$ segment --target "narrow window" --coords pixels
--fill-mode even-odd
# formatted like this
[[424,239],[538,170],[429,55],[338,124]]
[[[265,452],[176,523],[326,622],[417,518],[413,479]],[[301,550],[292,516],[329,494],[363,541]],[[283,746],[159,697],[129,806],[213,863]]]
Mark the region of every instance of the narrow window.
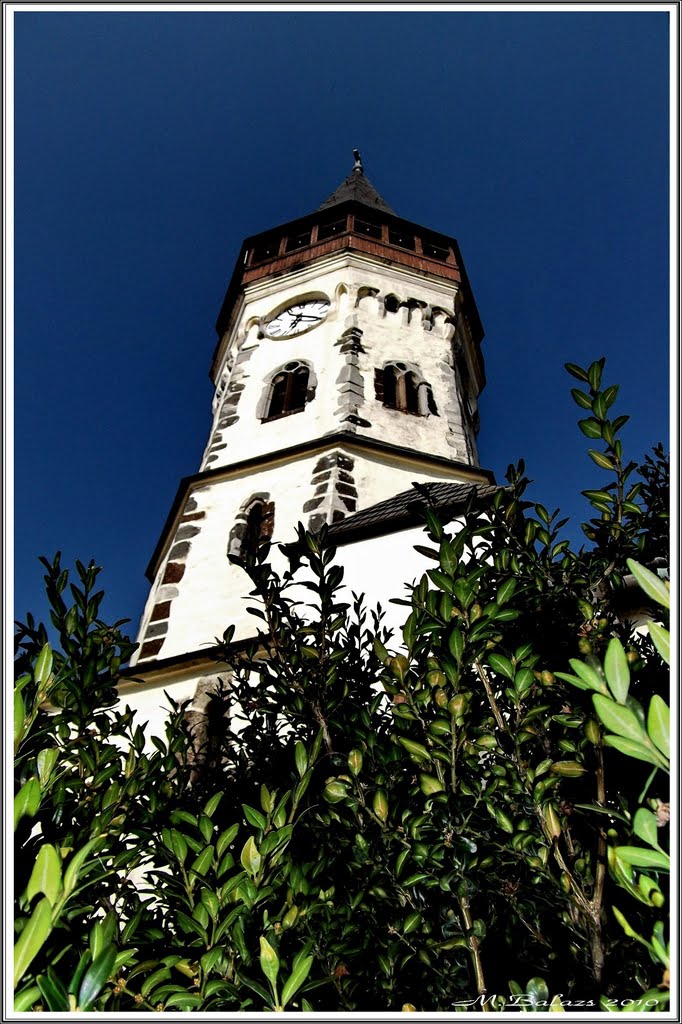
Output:
[[283,416],[303,411],[306,405],[309,377],[309,368],[305,365],[298,363],[289,363],[272,380],[268,407],[264,420],[271,420]]
[[402,378],[404,385],[403,403],[401,406],[401,410],[414,415],[419,415],[419,401],[417,381],[413,372],[406,372]]
[[266,502],[259,499],[250,504],[246,512],[246,519],[239,549],[239,556],[244,559],[255,559],[261,545],[272,537],[274,525],[274,515],[275,509],[274,502]]
[[275,503],[269,500],[269,494],[251,495],[246,503],[241,506],[230,533],[227,548],[227,554],[230,559],[236,561],[250,560],[252,565],[262,544],[271,539],[274,527]]
[[389,364],[382,370],[375,370],[375,397],[386,407],[412,415],[425,416],[429,414],[438,415],[431,388],[415,371],[410,370],[402,363]]
[[398,372],[396,367],[390,366],[384,369],[383,378],[384,376],[383,404],[388,407],[394,409],[398,408],[397,382],[396,377]]

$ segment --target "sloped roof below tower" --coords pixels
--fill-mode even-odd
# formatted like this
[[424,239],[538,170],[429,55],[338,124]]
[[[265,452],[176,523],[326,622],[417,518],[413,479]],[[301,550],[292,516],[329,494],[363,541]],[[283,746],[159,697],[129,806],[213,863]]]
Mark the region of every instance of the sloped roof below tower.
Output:
[[424,509],[431,506],[442,519],[453,517],[463,509],[472,490],[476,491],[478,499],[490,498],[500,487],[494,484],[453,483],[444,481],[425,484],[413,484],[413,489],[401,492],[388,499],[375,504],[329,526],[329,536],[335,545],[345,544],[370,537],[405,529],[424,521]]

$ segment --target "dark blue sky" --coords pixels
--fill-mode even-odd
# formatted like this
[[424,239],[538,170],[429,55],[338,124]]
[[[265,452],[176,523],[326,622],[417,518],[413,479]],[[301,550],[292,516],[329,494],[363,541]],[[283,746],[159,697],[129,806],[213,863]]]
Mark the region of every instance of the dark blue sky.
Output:
[[16,615],[42,611],[39,554],[55,552],[104,565],[105,617],[131,617],[134,631],[148,590],[144,573],[181,477],[197,471],[210,423],[211,388],[207,373],[215,341],[214,324],[242,238],[313,210],[350,173],[353,147],[360,147],[367,175],[399,215],[458,238],[486,332],[484,347],[488,384],[481,401],[480,461],[502,480],[507,464],[524,456],[536,498],[580,521],[586,510],[579,490],[607,481],[587,457],[563,364],[607,356],[607,381],[621,383],[619,409],[632,417],[623,435],[627,453],[638,460],[659,439],[667,444],[669,420],[668,233],[668,15],[660,12],[325,12],[90,13],[17,13],[16,26],[15,475]]

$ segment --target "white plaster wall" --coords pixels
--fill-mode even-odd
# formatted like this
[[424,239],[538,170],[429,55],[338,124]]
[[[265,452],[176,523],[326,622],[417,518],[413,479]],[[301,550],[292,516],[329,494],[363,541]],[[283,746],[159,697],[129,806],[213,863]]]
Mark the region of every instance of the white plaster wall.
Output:
[[[203,465],[214,469],[347,428],[338,412],[339,374],[346,361],[336,343],[347,328],[357,326],[363,333],[359,368],[364,378],[364,404],[358,413],[372,425],[357,428],[357,432],[427,453],[468,462],[452,364],[451,341],[454,329],[441,314],[430,330],[425,330],[420,310],[389,313],[374,298],[364,298],[356,305],[359,289],[376,288],[382,296],[393,294],[402,300],[414,299],[453,314],[457,286],[421,275],[406,268],[386,266],[356,254],[337,254],[325,262],[247,287],[240,318],[236,324],[217,375],[218,382],[226,375],[227,387],[216,409]],[[439,416],[412,417],[383,407],[374,397],[374,369],[394,360],[417,364],[432,389]],[[317,377],[316,396],[303,412],[261,424],[256,413],[270,377],[288,361],[307,360]],[[260,322],[287,304],[314,296],[326,296],[333,305],[324,323],[291,339],[258,338]],[[220,431],[223,448],[210,450],[231,378],[244,385],[236,410],[238,420]]]
[[[255,632],[256,620],[248,614],[250,581],[242,569],[227,559],[228,538],[240,510],[254,493],[267,493],[275,503],[272,563],[281,574],[287,565],[276,544],[293,540],[296,524],[301,520],[307,525],[309,516],[302,509],[313,493],[311,481],[314,468],[323,453],[319,452],[193,489],[192,496],[205,517],[199,521],[201,530],[192,540],[182,580],[171,588],[162,584],[168,556],[161,563],[144,612],[139,637],[141,642],[156,603],[167,599],[172,590],[178,594],[173,598],[163,646],[157,657],[163,659],[210,647],[229,625],[236,625],[235,640],[250,636]],[[444,480],[444,473],[395,459],[361,455],[339,445],[331,449],[354,459],[353,475],[359,495],[358,509],[369,506],[410,488],[413,481],[421,483]]]
[[401,629],[410,612],[408,607],[389,603],[392,598],[404,599],[408,597],[406,586],[417,583],[427,569],[437,567],[436,563],[413,549],[415,544],[429,545],[423,526],[416,526],[388,535],[369,539],[341,546],[337,549],[335,563],[344,567],[343,600],[352,601],[352,592],[365,594],[365,607],[369,610],[380,604],[385,613],[383,624],[393,631],[395,647],[401,646],[402,641]]

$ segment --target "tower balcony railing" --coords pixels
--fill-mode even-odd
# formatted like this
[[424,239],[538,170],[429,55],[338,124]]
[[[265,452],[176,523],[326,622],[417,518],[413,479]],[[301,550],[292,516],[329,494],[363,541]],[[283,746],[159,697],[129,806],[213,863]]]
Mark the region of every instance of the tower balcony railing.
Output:
[[344,249],[351,249],[382,257],[398,263],[456,281],[461,280],[452,240],[407,223],[378,216],[369,210],[365,211],[350,210],[342,215],[331,215],[328,210],[313,221],[297,222],[277,232],[257,238],[246,252],[242,280],[246,284],[268,275],[290,269],[301,263]]

